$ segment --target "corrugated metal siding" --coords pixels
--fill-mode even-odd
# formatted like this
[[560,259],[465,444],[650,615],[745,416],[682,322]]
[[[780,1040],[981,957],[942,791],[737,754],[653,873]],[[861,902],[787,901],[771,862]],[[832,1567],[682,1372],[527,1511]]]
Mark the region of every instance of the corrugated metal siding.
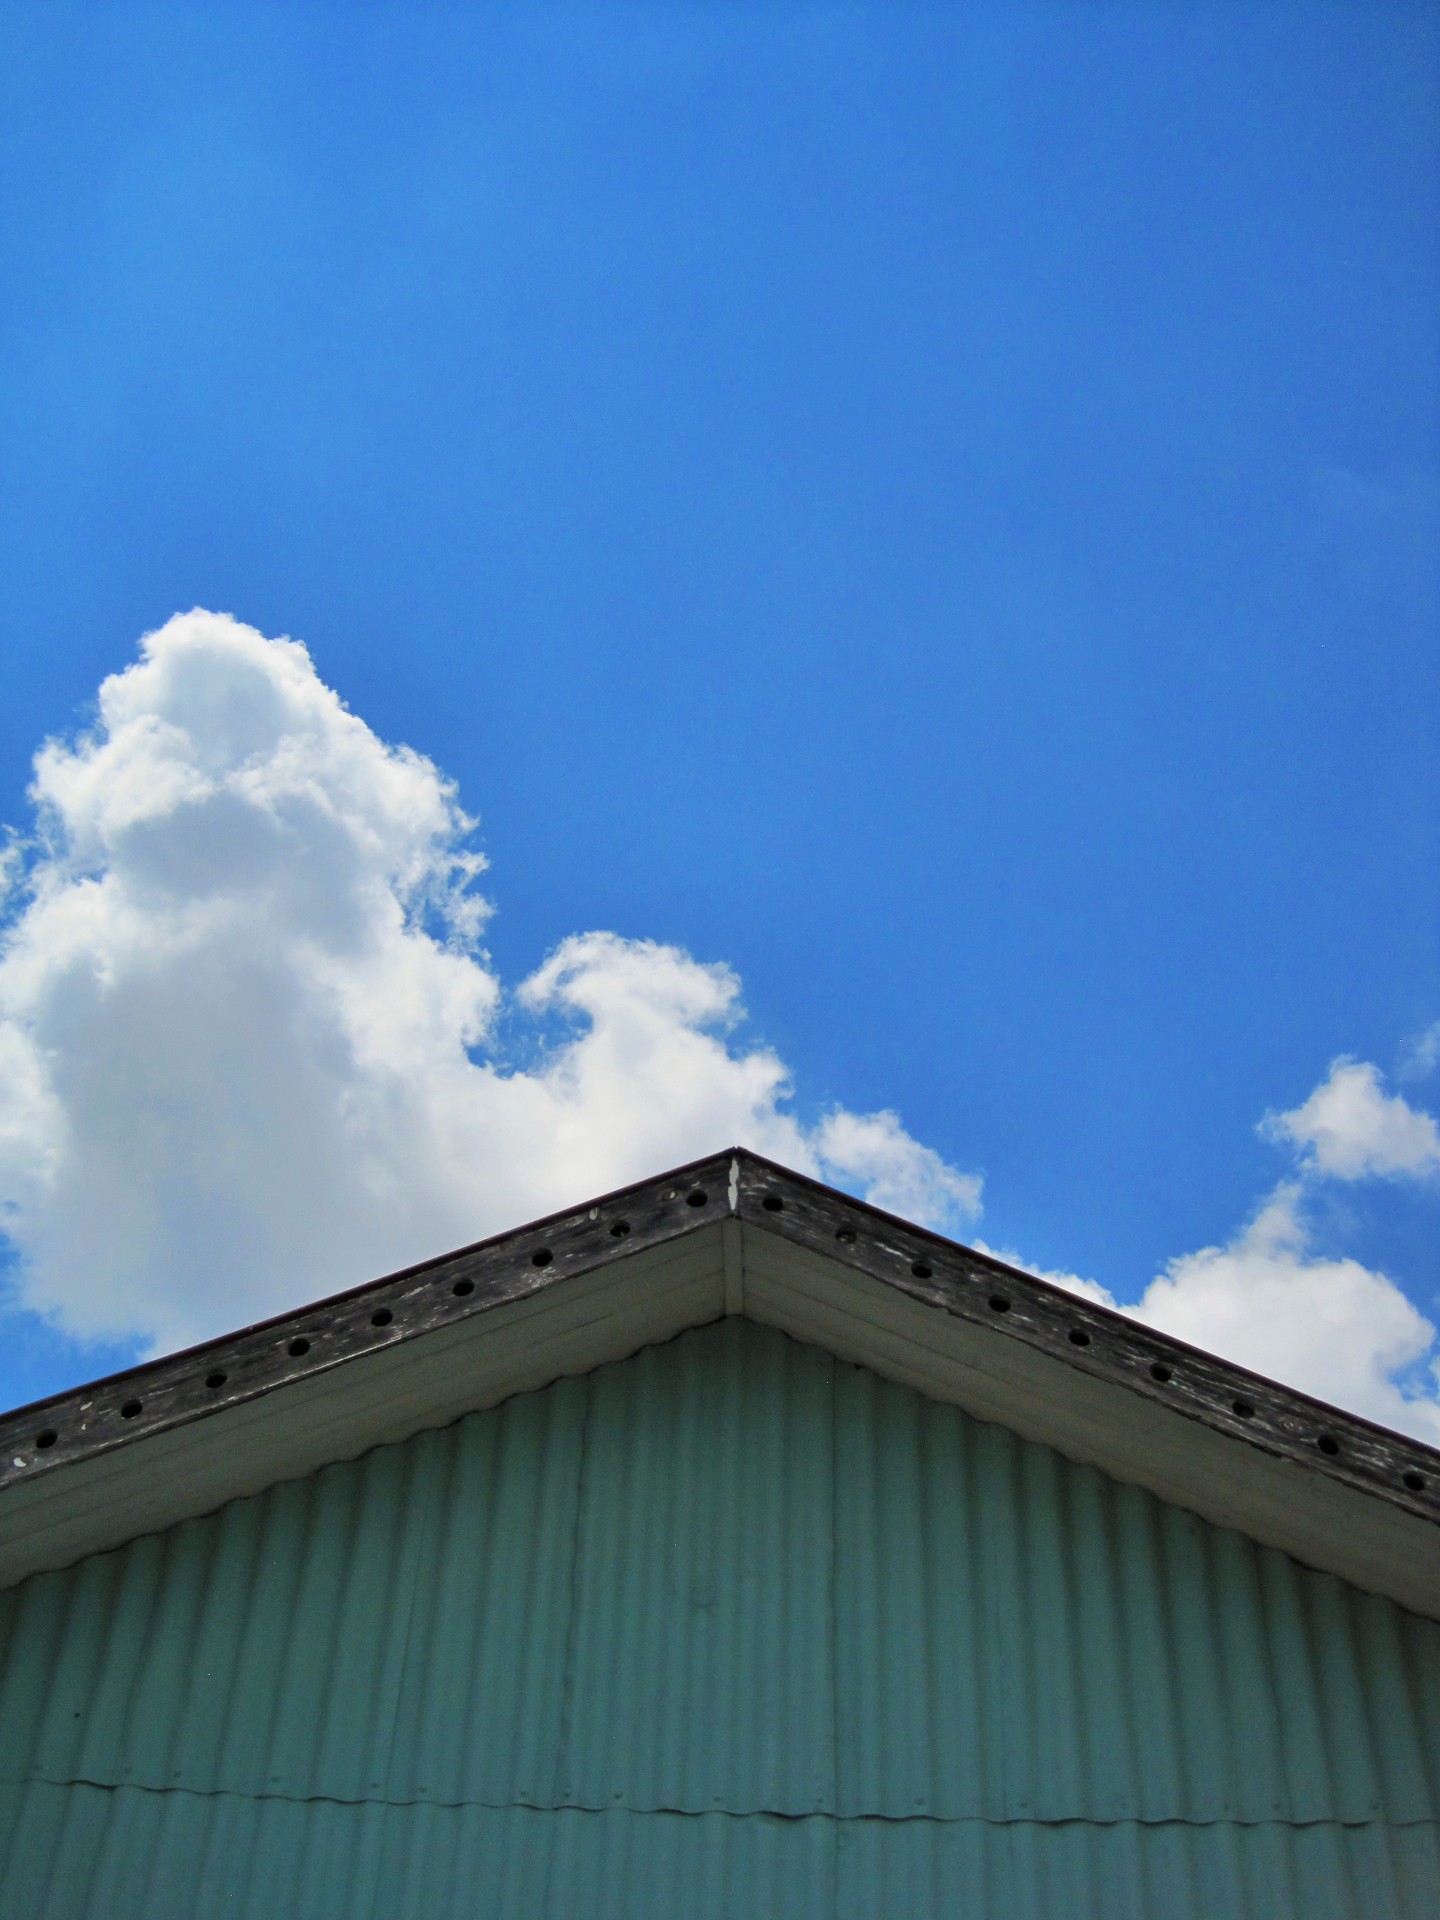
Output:
[[559,1800],[583,1806],[802,1814],[835,1806],[832,1694],[832,1366],[827,1356],[779,1337],[754,1339],[738,1320],[596,1377],[592,1403]]
[[380,1760],[389,1798],[544,1807],[554,1806],[566,1704],[565,1677],[571,1632],[584,1449],[591,1382],[575,1378],[432,1435],[426,1523],[408,1607],[408,1650],[390,1747]]
[[837,1365],[835,1378],[836,1626],[841,1812],[940,1817],[1344,1821],[1435,1818],[1440,1799],[1440,1628],[1158,1500],[856,1367]]
[[640,1915],[707,1920],[1092,1920],[1434,1920],[1440,1863],[1434,1827],[1052,1825],[680,1814],[303,1802],[37,1784],[0,1789],[0,1912],[29,1920],[198,1920],[516,1920],[634,1920]]
[[9,1787],[4,1914],[247,1914],[288,1915],[608,1913],[901,1914],[1432,1915],[1439,1911],[1440,1629],[993,1427],[750,1323],[732,1320],[270,1492],[0,1595],[0,1777]]
[[1375,1920],[1433,1915],[1440,1871],[1434,1828],[1142,1825],[1037,1824],[864,1820],[837,1823],[837,1920],[862,1920],[862,1916],[944,1915],[973,1920],[1207,1920],[1341,1920]]

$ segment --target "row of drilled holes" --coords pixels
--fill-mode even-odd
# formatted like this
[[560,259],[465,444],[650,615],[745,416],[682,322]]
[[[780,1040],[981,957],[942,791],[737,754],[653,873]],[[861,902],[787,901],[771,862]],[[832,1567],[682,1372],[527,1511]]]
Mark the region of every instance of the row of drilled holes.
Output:
[[[310,1351],[311,1341],[302,1335],[289,1340],[287,1351],[292,1358],[303,1358]],[[551,1248],[541,1246],[531,1253],[531,1266],[542,1269],[550,1265],[554,1257]],[[36,1435],[35,1447],[42,1451],[52,1448],[59,1438],[57,1429],[47,1428]],[[392,1325],[394,1318],[393,1310],[382,1306],[371,1314],[371,1325],[378,1329]],[[133,1397],[122,1404],[119,1411],[121,1419],[131,1419],[143,1412],[143,1401]],[[224,1370],[215,1369],[206,1376],[205,1385],[210,1391],[217,1391],[227,1383],[228,1375]],[[609,1230],[611,1237],[618,1239],[628,1236],[632,1229],[629,1221],[622,1218],[611,1223]],[[697,1188],[687,1192],[686,1201],[689,1206],[698,1208],[707,1204],[709,1195],[702,1189]],[[466,1297],[474,1291],[474,1282],[466,1277],[453,1283],[451,1290],[456,1297]]]
[[[1325,1432],[1316,1437],[1317,1448],[1331,1458],[1341,1450],[1334,1434]],[[1149,1367],[1152,1378],[1163,1385],[1173,1379],[1173,1369],[1158,1360]],[[290,1357],[301,1358],[310,1351],[310,1340],[298,1335],[287,1344]],[[1401,1475],[1402,1482],[1410,1491],[1421,1492],[1425,1486],[1424,1476],[1409,1469]],[[1240,1419],[1254,1418],[1255,1408],[1250,1401],[1239,1397],[1232,1402],[1232,1412]],[[553,1251],[543,1246],[532,1251],[531,1264],[542,1269],[552,1263]],[[393,1323],[393,1310],[381,1307],[371,1315],[371,1325],[380,1329]],[[37,1435],[35,1446],[46,1451],[58,1441],[57,1430],[47,1428]],[[143,1409],[143,1402],[132,1398],[121,1405],[120,1416],[125,1419],[135,1418]],[[214,1392],[226,1384],[228,1375],[218,1368],[206,1376],[206,1387]],[[1091,1345],[1091,1335],[1083,1328],[1071,1328],[1067,1337],[1079,1348]],[[912,1262],[911,1273],[919,1279],[933,1278],[933,1267],[921,1258]],[[687,1204],[698,1209],[708,1203],[708,1193],[696,1187],[686,1195]],[[1004,1295],[996,1293],[989,1296],[990,1309],[1000,1314],[1009,1311],[1010,1302]],[[610,1237],[623,1238],[631,1231],[630,1223],[622,1218],[610,1223]],[[766,1195],[761,1203],[768,1212],[783,1212],[784,1202],[780,1195]],[[466,1278],[453,1282],[452,1293],[460,1298],[474,1291],[474,1282]],[[836,1230],[836,1240],[852,1245],[857,1237],[854,1228],[843,1226]]]
[[[1340,1443],[1332,1433],[1322,1432],[1316,1438],[1317,1448],[1328,1457],[1336,1457],[1340,1451]],[[1243,1397],[1231,1401],[1231,1410],[1237,1418],[1247,1420],[1255,1417],[1256,1409],[1253,1403]],[[1154,1361],[1149,1368],[1151,1378],[1162,1385],[1173,1380],[1173,1370],[1166,1362]],[[1412,1492],[1424,1491],[1425,1477],[1415,1470],[1405,1470],[1400,1477],[1403,1485]],[[933,1277],[933,1269],[929,1261],[919,1258],[911,1262],[911,1274],[918,1279],[927,1280]],[[1068,1340],[1078,1348],[1091,1345],[1092,1336],[1086,1329],[1075,1327],[1068,1331]],[[990,1294],[988,1303],[992,1311],[1003,1314],[1010,1310],[1010,1300],[999,1292]],[[784,1201],[778,1194],[768,1194],[761,1201],[765,1210],[777,1213],[784,1210]],[[857,1238],[856,1229],[842,1225],[835,1233],[836,1240],[847,1245],[854,1244]]]

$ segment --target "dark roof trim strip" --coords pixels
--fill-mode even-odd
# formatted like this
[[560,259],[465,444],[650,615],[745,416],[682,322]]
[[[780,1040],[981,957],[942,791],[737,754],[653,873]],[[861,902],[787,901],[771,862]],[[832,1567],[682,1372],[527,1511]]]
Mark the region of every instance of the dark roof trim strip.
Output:
[[0,1417],[0,1496],[131,1445],[540,1293],[732,1217],[895,1290],[920,1307],[974,1324],[1177,1413],[1225,1437],[1431,1522],[1440,1521],[1440,1452],[1247,1371],[742,1150],[730,1150],[211,1342],[142,1365]]
[[1173,1338],[995,1258],[960,1245],[752,1155],[740,1155],[740,1216],[846,1265],[934,1309],[1004,1334],[1098,1378],[1117,1384],[1225,1435],[1440,1523],[1440,1451]]
[[0,1416],[0,1500],[7,1488],[231,1408],[356,1360],[546,1290],[633,1252],[661,1245],[732,1213],[731,1173],[737,1156],[730,1152],[698,1162],[224,1336],[146,1363]]

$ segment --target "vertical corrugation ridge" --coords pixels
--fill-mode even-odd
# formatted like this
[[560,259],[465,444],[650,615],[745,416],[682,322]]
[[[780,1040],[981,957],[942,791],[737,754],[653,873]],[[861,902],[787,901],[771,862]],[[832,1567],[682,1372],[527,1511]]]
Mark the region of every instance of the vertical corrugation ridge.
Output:
[[828,1357],[778,1339],[756,1343],[744,1322],[731,1319],[597,1379],[582,1552],[572,1776],[574,1804],[703,1810],[821,1812],[834,1801],[829,1745],[829,1649],[825,1634],[829,1530]]
[[580,1551],[586,1504],[586,1479],[589,1462],[589,1436],[593,1402],[592,1379],[587,1376],[583,1383],[584,1397],[578,1445],[578,1469],[568,1572],[563,1663],[560,1681],[559,1723],[550,1793],[550,1804],[557,1807],[567,1795],[565,1783],[569,1776],[569,1759],[576,1671],[576,1640],[579,1616]]
[[701,1814],[1062,1821],[1398,1822],[1434,1818],[1440,1766],[1440,1628],[997,1428],[734,1316],[618,1363],[254,1497],[0,1595],[0,1777],[313,1800]]
[[[839,1711],[854,1722],[853,1745],[842,1750],[843,1812],[904,1816],[921,1804],[943,1817],[1155,1819],[1350,1820],[1433,1817],[1440,1629],[1251,1542],[905,1389],[855,1370],[838,1404],[847,1598]],[[968,1687],[962,1649],[978,1635],[980,1684]],[[977,1510],[973,1535],[951,1522],[973,1487]],[[966,1730],[953,1722],[961,1698],[974,1707]]]
[[575,1378],[448,1429],[437,1440],[434,1520],[417,1573],[416,1599],[388,1779],[392,1797],[546,1805],[554,1801],[567,1638],[587,1383]]
[[596,1378],[579,1565],[574,1702],[564,1797],[568,1805],[806,1813],[832,1805],[830,1651],[826,1626],[830,1531],[828,1357],[776,1338],[757,1342],[744,1322],[731,1319]]
[[[400,1589],[403,1618],[400,1624],[398,1658],[394,1663],[395,1678],[387,1710],[382,1709],[377,1721],[385,1728],[383,1742],[378,1742],[369,1779],[372,1792],[382,1781],[389,1783],[399,1736],[401,1705],[411,1658],[412,1633],[420,1583],[420,1571],[445,1488],[452,1451],[444,1448],[442,1436],[430,1434],[416,1437],[426,1442],[425,1449],[413,1444],[407,1451],[405,1485],[421,1475],[423,1465],[433,1458],[438,1460],[433,1472],[440,1480],[430,1497],[419,1499],[420,1523],[407,1531],[414,1539],[414,1555],[397,1560],[387,1579],[387,1593],[392,1596]],[[381,1904],[381,1873],[373,1874],[366,1920],[379,1920],[384,1910]],[[383,1863],[384,1829],[380,1829],[380,1858]]]

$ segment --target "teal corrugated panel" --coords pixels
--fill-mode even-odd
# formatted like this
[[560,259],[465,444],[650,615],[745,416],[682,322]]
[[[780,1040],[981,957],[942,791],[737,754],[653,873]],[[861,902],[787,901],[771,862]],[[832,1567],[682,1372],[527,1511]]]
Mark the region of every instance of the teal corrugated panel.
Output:
[[1440,1629],[1254,1543],[859,1368],[839,1366],[835,1383],[836,1617],[839,1809],[842,1813],[1014,1819],[1319,1821],[1434,1818],[1440,1777]]
[[382,1788],[415,1581],[415,1562],[437,1436],[425,1435],[403,1447],[387,1448],[89,1560],[66,1572],[36,1576],[8,1596],[8,1655],[0,1672],[0,1765],[11,1778],[16,1760],[40,1778],[357,1798]]
[[465,1807],[352,1805],[40,1784],[0,1788],[0,1912],[24,1920],[385,1920],[648,1920],[754,1920],[833,1920],[835,1822],[822,1816],[794,1822],[773,1818]]
[[1038,1447],[763,1328],[735,1319],[249,1500],[0,1594],[0,1709],[3,1915],[364,1916],[558,1913],[1076,1915],[1431,1916],[1439,1912],[1434,1827],[1440,1781],[1440,1628]]
[[231,1920],[371,1920],[386,1822],[392,1811],[378,1804],[347,1804],[70,1785],[36,1782],[24,1787],[0,1787],[0,1912],[17,1920]]
[[835,1920],[908,1920],[908,1916],[945,1916],[945,1920],[1279,1920],[1414,1920],[1440,1911],[1440,1846],[1435,1825],[1360,1828],[1118,1823],[1114,1825],[865,1820],[838,1822]]
[[0,1774],[309,1797],[422,1796],[433,1788],[416,1768],[417,1725],[440,1798],[552,1799],[586,1386],[573,1380],[442,1431],[335,1466],[58,1574],[39,1575],[0,1599]]
[[1429,1920],[1440,1908],[1440,1830],[1433,1824],[1396,1827],[994,1823],[746,1816],[330,1803],[34,1783],[0,1789],[0,1912],[30,1920],[376,1920],[651,1920],[1126,1920]]
[[822,1816],[790,1821],[768,1816],[693,1815],[564,1809],[553,1811],[424,1807],[391,1810],[387,1829],[385,1859],[377,1890],[377,1912],[391,1920],[554,1920],[554,1916],[582,1916],[587,1920],[735,1920],[832,1920],[834,1913],[834,1821]]
[[578,1378],[517,1399],[437,1434],[426,1495],[427,1517],[409,1617],[408,1644],[387,1778],[389,1798],[547,1807],[556,1804],[556,1772],[562,1739],[567,1654],[572,1628],[582,1455],[592,1388]]
[[805,1814],[834,1808],[832,1673],[832,1362],[827,1355],[732,1320],[595,1376],[587,1441],[573,1624],[565,1677],[568,1715],[557,1780],[558,1804]]

